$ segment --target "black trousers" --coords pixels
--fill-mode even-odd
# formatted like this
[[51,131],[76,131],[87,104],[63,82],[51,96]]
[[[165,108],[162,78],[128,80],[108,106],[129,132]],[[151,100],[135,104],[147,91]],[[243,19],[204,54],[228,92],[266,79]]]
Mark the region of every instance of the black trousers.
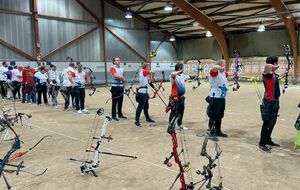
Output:
[[45,84],[41,84],[43,85],[39,85],[37,86],[38,98],[37,103],[40,104],[41,104],[42,101],[41,100],[43,94],[43,99],[45,104],[48,104],[47,91],[47,85]]
[[212,129],[214,125],[215,128],[213,129],[217,131],[215,132],[220,132],[221,130],[221,125],[223,116],[224,118],[224,114],[226,103],[226,102],[224,98],[210,98],[209,104],[207,108],[207,114],[209,118],[209,128]]
[[279,110],[279,102],[278,100],[272,101],[268,101],[264,99],[261,107],[261,111],[263,122],[263,124],[261,130],[259,145],[265,145],[272,141],[271,136],[272,132],[277,121],[278,114]]
[[85,107],[85,88],[74,87],[76,88],[74,88],[75,90],[75,106],[76,110],[83,110]]
[[146,94],[142,93],[139,93],[139,100],[137,110],[136,109],[135,121],[139,121],[142,110],[144,110],[144,114],[146,118],[146,120],[151,118],[150,117],[148,112],[149,106],[149,96],[146,92]]
[[6,82],[4,81],[0,81],[0,93],[3,99],[4,97],[5,99],[7,91],[6,87],[7,89]]
[[26,94],[25,92],[26,84],[22,82],[21,84],[22,98],[22,103],[25,103],[26,97],[27,92]]
[[18,98],[20,99],[21,97],[20,96],[20,92],[21,82],[14,81],[12,82],[13,92],[13,98],[16,99],[16,94],[18,94]]
[[122,116],[123,115],[122,112],[122,108],[124,93],[124,87],[118,87],[112,86],[111,90],[112,98],[112,117],[116,117],[117,112],[118,112],[118,116]]
[[171,112],[169,116],[169,124],[173,118],[174,117],[178,117],[179,115],[179,119],[177,121],[178,126],[182,125],[182,121],[184,113],[185,105],[185,98],[181,98],[175,101],[174,99],[174,106],[171,110]]
[[66,88],[64,92],[65,104],[64,108],[67,109],[69,108],[70,100],[71,93],[72,91],[72,87],[63,87]]

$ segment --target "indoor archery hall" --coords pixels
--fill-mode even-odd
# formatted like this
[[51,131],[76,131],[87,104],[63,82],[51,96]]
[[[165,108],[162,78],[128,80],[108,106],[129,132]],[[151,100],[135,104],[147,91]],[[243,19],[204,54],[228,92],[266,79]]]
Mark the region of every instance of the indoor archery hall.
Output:
[[296,0],[79,0],[0,0],[0,190],[7,190],[218,190],[300,190],[300,37],[300,1]]

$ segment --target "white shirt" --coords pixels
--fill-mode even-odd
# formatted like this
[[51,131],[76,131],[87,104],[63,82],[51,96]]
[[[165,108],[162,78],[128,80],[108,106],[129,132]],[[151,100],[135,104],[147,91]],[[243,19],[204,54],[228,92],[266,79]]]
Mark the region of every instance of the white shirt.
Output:
[[39,79],[39,84],[46,83],[47,83],[48,76],[47,73],[45,73],[43,74],[42,72],[38,71],[37,74],[36,72],[34,76]]
[[21,82],[21,72],[17,69],[13,69],[12,72],[12,78],[11,79],[12,81]]
[[[50,81],[50,85],[60,86],[60,80],[58,71],[49,70],[48,72],[48,76]],[[56,83],[54,84],[53,82],[55,79]]]
[[[225,72],[215,71],[218,72],[217,76],[214,77],[210,75],[209,78],[210,86],[211,86],[209,94],[210,97],[219,98],[225,98],[227,94],[228,88],[228,82],[227,77]],[[212,71],[211,72],[212,74]]]
[[144,87],[148,87],[148,77],[150,73],[150,70],[142,69],[139,74],[140,87],[138,91],[140,93],[146,94],[147,92],[147,88]]
[[0,81],[6,81],[7,79],[7,75],[5,74],[8,70],[8,68],[6,67],[1,66],[0,69]]
[[83,88],[85,87],[86,79],[86,73],[84,71],[80,72],[76,71],[75,74],[74,81],[76,86],[80,87],[78,88]]
[[70,79],[73,80],[73,77],[72,77],[75,72],[75,69],[71,67],[67,67],[69,68],[64,69],[62,73],[63,85],[64,87],[68,87],[72,86],[72,84],[70,80]]
[[[110,69],[110,71],[112,75],[116,73],[117,73],[118,76],[124,76],[124,70],[121,66],[119,67],[115,65],[113,65]],[[121,87],[123,87],[123,82],[117,79],[116,80],[113,76],[112,86]]]
[[181,75],[176,75],[174,79],[170,74],[170,82],[172,87],[171,92],[171,96],[174,97],[181,97],[185,95],[186,89],[185,83],[188,78],[189,80],[189,77],[188,76],[184,74],[179,74]]

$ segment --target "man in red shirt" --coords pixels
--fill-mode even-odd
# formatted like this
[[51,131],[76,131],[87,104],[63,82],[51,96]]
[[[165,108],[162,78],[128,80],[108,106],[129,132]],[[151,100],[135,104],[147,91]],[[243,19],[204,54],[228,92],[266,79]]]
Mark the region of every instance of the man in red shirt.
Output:
[[[274,72],[279,68],[278,63],[278,57],[268,57],[266,60],[266,64],[264,68],[264,72],[262,75],[262,77],[265,89],[264,97],[262,103],[261,107],[260,105],[263,123],[261,131],[261,135],[258,148],[263,151],[268,152],[272,149],[268,145],[272,146],[276,146],[279,147],[280,145],[273,142],[271,138],[271,136],[272,132],[277,120],[279,108],[280,86],[279,79],[280,81],[281,76],[280,76]],[[281,74],[285,75],[285,73]]]
[[117,109],[118,111],[118,117],[121,118],[125,119],[128,118],[124,116],[122,112],[122,108],[124,93],[125,78],[124,77],[124,70],[122,66],[121,68],[120,62],[121,64],[120,59],[119,57],[115,57],[114,59],[113,57],[113,64],[114,64],[110,69],[110,73],[112,74],[113,78],[111,91],[112,97],[112,119],[116,121],[120,120],[117,117]]

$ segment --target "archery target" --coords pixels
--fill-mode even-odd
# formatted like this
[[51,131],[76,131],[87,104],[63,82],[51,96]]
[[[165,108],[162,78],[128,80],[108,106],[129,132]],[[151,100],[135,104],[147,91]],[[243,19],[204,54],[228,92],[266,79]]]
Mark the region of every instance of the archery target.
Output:
[[[232,65],[231,63],[231,71],[234,73],[236,71],[236,67],[234,62]],[[238,74],[241,74],[242,73],[242,69],[240,66],[238,69]]]

